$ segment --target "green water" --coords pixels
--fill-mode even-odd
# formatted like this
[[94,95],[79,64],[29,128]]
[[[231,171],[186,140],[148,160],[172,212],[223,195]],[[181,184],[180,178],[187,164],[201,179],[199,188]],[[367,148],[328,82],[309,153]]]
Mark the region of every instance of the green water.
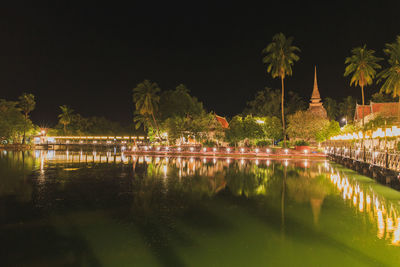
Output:
[[0,151],[0,218],[1,266],[400,266],[400,192],[377,184],[373,180],[323,160],[256,160],[225,158],[125,157],[113,152],[56,152],[52,151],[20,152]]

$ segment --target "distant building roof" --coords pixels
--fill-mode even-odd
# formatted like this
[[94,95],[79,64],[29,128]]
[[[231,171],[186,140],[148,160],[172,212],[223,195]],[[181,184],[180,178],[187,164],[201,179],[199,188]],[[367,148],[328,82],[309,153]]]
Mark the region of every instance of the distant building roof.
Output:
[[371,114],[371,106],[369,105],[358,105],[357,103],[356,108],[354,119],[356,121],[362,120],[362,118],[367,116],[367,115]]
[[372,115],[380,115],[388,117],[394,117],[398,115],[399,109],[399,104],[398,102],[394,102],[378,103],[371,102],[370,105],[359,105],[357,104],[355,113],[354,118],[355,121],[359,121],[363,119],[364,116],[364,118],[369,120]]
[[229,124],[226,119],[225,117],[220,117],[222,116],[215,115],[216,118],[219,123],[221,124],[222,128],[226,129],[229,128]]

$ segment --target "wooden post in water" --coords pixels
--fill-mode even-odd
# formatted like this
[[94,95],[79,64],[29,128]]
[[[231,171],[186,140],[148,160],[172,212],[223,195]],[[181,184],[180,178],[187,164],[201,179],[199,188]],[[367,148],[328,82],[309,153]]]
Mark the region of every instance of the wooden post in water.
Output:
[[388,151],[386,148],[385,161],[385,166],[387,170],[389,166],[388,157]]

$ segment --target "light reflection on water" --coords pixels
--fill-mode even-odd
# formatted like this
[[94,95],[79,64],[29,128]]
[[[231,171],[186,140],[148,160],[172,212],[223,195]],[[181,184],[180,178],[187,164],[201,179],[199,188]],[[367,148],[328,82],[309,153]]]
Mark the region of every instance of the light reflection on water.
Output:
[[[400,212],[397,192],[393,193],[390,198],[380,190],[381,186],[358,178],[354,173],[323,160],[257,159],[226,157],[161,156],[139,155],[127,156],[111,151],[37,151],[24,154],[9,152],[1,153],[0,179],[3,183],[0,187],[0,202],[7,197],[16,196],[19,202],[32,203],[32,209],[43,209],[47,212],[53,213],[55,206],[62,215],[66,207],[77,205],[83,198],[88,204],[89,209],[110,205],[113,209],[119,205],[129,205],[128,211],[140,218],[155,217],[155,227],[165,230],[163,224],[175,224],[196,205],[210,202],[211,207],[221,205],[221,214],[232,209],[239,215],[244,209],[248,217],[254,216],[259,221],[263,221],[273,229],[272,235],[279,232],[288,239],[295,239],[297,227],[300,223],[306,225],[300,238],[305,239],[317,236],[328,236],[345,244],[351,240],[351,236],[340,236],[341,230],[349,235],[362,225],[367,228],[361,240],[367,244],[376,244],[375,239],[396,250],[400,243]],[[227,220],[240,221],[241,227],[258,230],[257,235],[267,230],[260,226],[254,227],[248,222],[233,218],[223,217]],[[347,221],[342,229],[331,228],[329,220]],[[102,199],[103,195],[97,193],[107,189],[111,192],[107,199]],[[338,210],[344,210],[347,218],[335,217]],[[4,216],[3,220],[9,225],[12,220]],[[381,254],[386,254],[385,247],[379,247]],[[92,189],[90,183],[97,184],[96,189]],[[207,220],[206,215],[198,220]],[[7,175],[14,179],[6,179]],[[165,201],[165,206],[159,203]],[[236,229],[235,234],[241,233]],[[357,249],[357,244],[352,244]]]
[[[239,170],[242,170],[254,164],[258,167],[261,163],[267,167],[271,165],[271,159],[262,159],[248,160],[244,158],[239,159],[227,157],[222,159],[215,157],[204,157],[200,158],[178,156],[174,157],[166,157],[143,155],[125,156],[122,154],[111,153],[111,151],[104,152],[88,151],[73,152],[69,151],[63,152],[50,150],[46,151],[35,151],[35,156],[40,162],[40,174],[39,181],[43,182],[44,176],[44,168],[45,162],[54,163],[108,163],[113,162],[127,164],[150,164],[161,167],[155,169],[161,171],[164,178],[168,178],[168,166],[177,168],[179,177],[184,177],[196,175],[211,177],[223,172],[233,162],[240,161]],[[390,201],[379,195],[370,187],[366,187],[362,188],[358,182],[350,179],[344,174],[336,170],[327,161],[323,161],[325,170],[330,182],[334,185],[346,204],[361,213],[365,214],[370,221],[376,221],[377,235],[378,239],[386,239],[393,245],[400,246],[400,216],[399,207]],[[308,159],[291,161],[294,166],[302,168],[306,170],[310,164]],[[266,191],[264,183],[255,190],[255,194],[261,194]],[[311,172],[321,175],[321,164]],[[284,167],[288,167],[290,160],[283,160]],[[219,190],[223,189],[227,183],[221,183]]]
[[335,172],[335,169],[331,167],[327,167],[330,172],[330,180],[341,194],[344,201],[348,204],[352,203],[351,207],[361,213],[365,213],[367,217],[370,221],[376,221],[377,231],[377,236],[380,240],[384,238],[390,241],[392,245],[400,246],[400,215],[398,206],[379,195],[371,188],[367,187],[363,189],[358,182],[350,181],[349,178],[343,175],[339,172]]

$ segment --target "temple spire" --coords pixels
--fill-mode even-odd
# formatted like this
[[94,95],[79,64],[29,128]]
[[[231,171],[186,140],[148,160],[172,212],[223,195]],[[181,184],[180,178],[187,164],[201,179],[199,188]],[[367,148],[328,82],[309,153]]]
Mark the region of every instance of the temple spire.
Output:
[[311,100],[314,102],[316,102],[312,100],[318,100],[318,102],[319,102],[321,98],[320,99],[320,94],[318,88],[317,80],[317,76],[316,65],[315,67],[314,84]]
[[322,104],[318,87],[317,80],[317,76],[316,67],[315,65],[314,81],[314,85],[312,94],[311,99],[311,101],[309,105],[309,109],[308,110],[314,114],[319,116],[323,118],[328,118],[327,115],[327,113],[325,109]]

